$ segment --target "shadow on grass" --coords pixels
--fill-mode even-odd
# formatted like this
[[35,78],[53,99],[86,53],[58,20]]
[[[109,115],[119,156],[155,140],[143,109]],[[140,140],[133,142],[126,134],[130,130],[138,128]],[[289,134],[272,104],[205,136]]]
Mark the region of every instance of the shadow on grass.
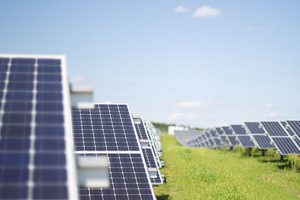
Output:
[[170,200],[171,199],[169,195],[163,194],[155,197],[157,197],[157,200]]
[[290,161],[289,163],[287,159],[272,159],[264,158],[266,159],[262,158],[264,159],[259,159],[259,162],[266,163],[274,163],[277,168],[282,170],[287,169],[291,169],[291,166]]

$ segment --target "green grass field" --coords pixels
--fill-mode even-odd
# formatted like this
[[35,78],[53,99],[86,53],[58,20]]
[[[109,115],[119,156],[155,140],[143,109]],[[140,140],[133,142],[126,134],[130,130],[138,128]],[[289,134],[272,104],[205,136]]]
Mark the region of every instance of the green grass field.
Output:
[[166,166],[161,170],[167,179],[167,183],[161,186],[155,187],[155,192],[157,196],[158,200],[195,200],[202,199],[206,200],[213,199],[218,199],[222,200],[229,199],[248,199],[259,200],[266,199],[275,200],[280,199],[285,200],[300,199],[300,174],[290,170],[280,169],[277,166],[278,163],[267,162],[263,163],[252,157],[242,157],[240,153],[227,151],[203,149],[204,148],[188,148],[180,146],[174,137],[162,133],[163,157]]

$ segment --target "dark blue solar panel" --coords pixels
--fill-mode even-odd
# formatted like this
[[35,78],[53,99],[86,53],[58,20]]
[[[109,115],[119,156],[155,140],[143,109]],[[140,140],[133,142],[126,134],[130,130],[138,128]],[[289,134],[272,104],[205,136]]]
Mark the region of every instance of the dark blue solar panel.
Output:
[[138,151],[139,148],[134,129],[127,107],[111,105],[96,105],[96,107],[92,109],[84,109],[72,108],[73,125],[74,139],[75,146],[77,151],[89,150],[90,151],[104,151],[108,150],[113,151],[113,150],[130,151]]
[[222,145],[222,141],[218,138],[214,138],[214,141],[217,147],[221,146]]
[[300,138],[300,121],[295,121],[297,120],[293,121],[287,121],[288,124],[299,138]]
[[[138,143],[138,137],[135,131],[132,119],[128,109],[127,105],[117,104],[95,104],[95,107],[87,109],[81,108],[73,108],[72,111],[73,123],[74,141],[76,149],[76,153],[81,155],[90,156],[106,155],[109,157],[110,165],[110,187],[106,189],[100,189],[81,187],[79,189],[80,199],[92,200],[97,199],[152,199],[154,198],[149,176],[147,175],[146,164],[142,158],[142,151]],[[92,151],[96,152],[93,154],[89,153]],[[103,154],[99,154],[99,152],[103,152]]]
[[224,144],[228,144],[228,141],[227,136],[220,136],[221,139]]
[[138,199],[153,200],[153,197],[150,184],[147,176],[145,172],[144,164],[140,153],[132,153],[128,154],[124,153],[120,154],[116,153],[109,153],[107,154],[86,154],[83,156],[94,156],[105,155],[109,157],[109,164],[110,162],[109,170],[111,187],[105,189],[89,188],[79,187],[80,200],[108,199],[110,200],[133,199]]
[[134,118],[135,127],[139,138],[141,140],[148,140],[148,138],[145,127],[144,126],[143,121],[139,118]]
[[300,139],[296,138],[294,140],[297,144],[299,148],[300,146]]
[[223,135],[224,133],[225,132],[221,129],[223,128],[218,128],[217,126],[216,130],[219,135]]
[[222,127],[222,128],[224,131],[226,135],[232,135],[233,133],[233,131],[228,127]]
[[254,134],[253,136],[258,145],[258,146],[260,149],[264,149],[273,148],[273,145],[271,145],[271,141],[269,137],[265,135],[256,135]]
[[294,132],[288,124],[287,122],[281,122],[282,125],[289,134],[290,136],[294,136],[296,134]]
[[205,131],[205,133],[204,133],[206,137],[210,138],[211,137],[211,133],[209,131]]
[[255,145],[251,139],[250,136],[244,135],[241,135],[237,136],[240,142],[240,145],[243,147],[249,148],[250,147],[254,147]]
[[264,127],[269,135],[272,136],[288,136],[286,132],[283,128],[279,122],[261,122]]
[[281,155],[294,154],[300,154],[300,150],[297,146],[297,145],[293,143],[292,139],[287,137],[274,137],[272,138]]
[[231,125],[231,127],[236,135],[246,135],[247,134],[245,128],[241,125]]
[[212,137],[217,137],[218,135],[216,131],[212,129],[209,130],[209,131]]
[[155,159],[151,148],[142,148],[142,150],[145,160],[146,164],[148,168],[157,168]]
[[238,141],[236,136],[228,136],[228,138],[230,146],[234,146],[239,145],[239,141]]
[[[145,159],[146,164],[148,168],[152,168],[157,170],[157,175],[155,178],[151,177],[150,178],[152,184],[160,184],[164,181],[161,178],[158,166],[156,161],[154,152],[152,147],[148,146],[150,147],[142,147],[142,152]],[[134,118],[134,123],[137,133],[138,136],[140,140],[147,140],[149,145],[151,145],[151,143],[148,138],[147,131],[146,133],[146,128],[142,119],[138,118]]]
[[210,137],[207,141],[209,142],[209,147],[212,148],[215,146],[214,140],[211,138]]
[[249,130],[252,134],[258,134],[265,133],[264,129],[261,127],[259,122],[245,122],[245,124]]
[[[69,199],[72,195],[68,194],[68,190],[67,160],[65,140],[65,119],[63,101],[62,85],[67,83],[62,83],[60,73],[52,75],[51,79],[55,82],[51,83],[60,89],[53,90],[52,87],[44,87],[44,81],[48,81],[49,77],[42,74],[44,70],[38,70],[41,66],[38,64],[40,60],[35,58],[0,58],[0,98],[5,102],[0,108],[3,113],[0,117],[1,122],[0,127],[0,187],[0,199]],[[61,63],[60,59],[48,59],[49,62]],[[57,102],[53,100],[53,96],[59,96]],[[61,65],[59,64],[54,68],[59,68],[61,73]],[[41,95],[49,97],[43,99],[39,98]],[[32,94],[36,87],[35,95]],[[29,168],[32,164],[33,168]]]

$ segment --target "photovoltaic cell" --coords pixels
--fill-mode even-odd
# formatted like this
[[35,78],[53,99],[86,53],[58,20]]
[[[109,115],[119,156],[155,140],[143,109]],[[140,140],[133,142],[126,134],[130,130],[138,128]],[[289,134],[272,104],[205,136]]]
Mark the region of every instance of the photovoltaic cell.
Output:
[[[75,165],[73,152],[70,141],[71,131],[69,128],[70,122],[70,118],[68,90],[68,86],[62,57],[20,56],[0,56],[0,94],[1,102],[0,109],[3,114],[0,117],[0,187],[0,199],[72,199],[76,198],[76,182],[74,169]],[[43,99],[37,98],[41,95],[55,96],[59,95],[61,99]],[[47,77],[49,76],[54,77],[51,82]]]
[[95,108],[73,108],[72,110],[74,137],[74,141],[76,149],[76,154],[83,156],[96,156],[107,155],[110,162],[110,187],[105,189],[99,189],[83,187],[79,187],[80,198],[85,200],[104,199],[114,200],[121,199],[155,199],[149,176],[147,171],[146,165],[138,139],[137,133],[135,131],[132,118],[127,105],[121,104],[95,104]]

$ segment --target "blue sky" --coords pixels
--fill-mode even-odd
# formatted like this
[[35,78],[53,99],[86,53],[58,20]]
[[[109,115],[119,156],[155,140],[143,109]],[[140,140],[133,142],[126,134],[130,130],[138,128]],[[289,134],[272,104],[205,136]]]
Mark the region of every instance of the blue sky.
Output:
[[269,120],[300,119],[300,94],[298,86],[300,85],[300,22],[300,1],[261,1],[257,0],[247,1],[234,0],[180,1],[126,1],[72,0],[26,1],[9,0],[0,2],[0,53],[65,54],[67,57],[69,76],[76,84],[92,86],[96,91],[95,102],[127,102],[133,113],[149,120],[178,123],[201,127],[209,127],[248,121]]

